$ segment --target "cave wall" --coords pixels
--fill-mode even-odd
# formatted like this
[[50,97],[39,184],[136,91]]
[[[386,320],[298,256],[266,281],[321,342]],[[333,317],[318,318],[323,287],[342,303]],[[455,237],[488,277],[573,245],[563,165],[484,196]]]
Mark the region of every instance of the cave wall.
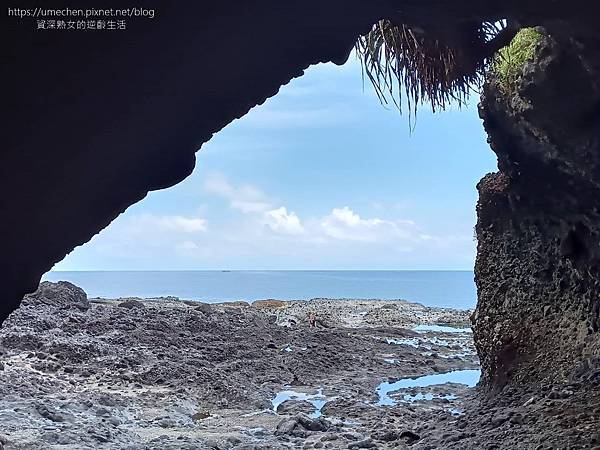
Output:
[[492,76],[487,84],[479,107],[492,150],[498,155],[499,172],[485,176],[479,184],[476,277],[479,301],[473,316],[476,342],[482,363],[484,385],[497,391],[508,384],[533,383],[549,386],[555,383],[600,382],[600,47],[598,36],[575,31],[569,33],[566,24],[546,28],[548,35],[536,47],[534,60],[524,64],[522,79],[511,89],[503,88],[500,81]]
[[[178,2],[154,0],[143,2],[144,8],[155,8],[155,19],[131,18],[123,31],[78,31],[36,30],[36,19],[2,16],[3,102],[3,147],[0,156],[0,277],[0,323],[17,306],[25,293],[35,291],[41,276],[75,247],[85,243],[131,205],[141,200],[150,191],[172,186],[190,174],[195,166],[195,152],[220,129],[278,92],[280,86],[301,75],[308,66],[321,62],[345,62],[359,34],[366,33],[377,19],[391,14],[390,1],[303,0],[210,1]],[[79,0],[77,9],[123,7],[122,2]],[[49,8],[75,7],[72,2],[56,1]],[[18,8],[32,8],[40,5],[19,1]]]

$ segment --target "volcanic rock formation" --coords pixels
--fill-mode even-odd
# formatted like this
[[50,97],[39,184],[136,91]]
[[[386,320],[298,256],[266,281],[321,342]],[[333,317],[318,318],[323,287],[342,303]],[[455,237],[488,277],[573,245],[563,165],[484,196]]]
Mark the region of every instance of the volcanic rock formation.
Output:
[[474,318],[475,334],[486,382],[494,388],[502,388],[508,381],[533,383],[575,381],[600,382],[600,84],[600,49],[598,40],[572,39],[549,28],[550,35],[537,44],[534,60],[524,63],[522,78],[512,87],[503,86],[499,79],[493,79],[487,84],[480,109],[493,151],[498,155],[499,172],[487,175],[478,185],[479,193],[477,236],[479,242],[476,269],[479,300]]

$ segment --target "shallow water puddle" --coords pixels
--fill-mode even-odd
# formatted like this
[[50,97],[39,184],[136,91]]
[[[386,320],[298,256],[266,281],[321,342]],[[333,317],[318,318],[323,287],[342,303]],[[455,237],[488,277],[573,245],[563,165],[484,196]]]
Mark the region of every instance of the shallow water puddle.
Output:
[[452,344],[449,341],[442,339],[439,338],[434,336],[426,339],[429,342],[442,347],[448,347]]
[[298,349],[302,351],[306,351],[307,349],[307,347],[299,347],[293,346],[290,344],[280,350],[288,353],[294,351],[294,348]]
[[316,394],[308,394],[291,390],[285,390],[278,392],[275,398],[271,400],[274,412],[276,413],[279,406],[283,403],[288,400],[306,401],[314,405],[315,411],[308,415],[312,418],[319,418],[322,414],[322,409],[325,405],[327,403],[337,398],[338,397],[328,397],[323,394],[323,390],[319,389]]
[[457,408],[452,408],[448,411],[454,416],[460,416],[464,415],[464,413],[461,409]]
[[390,338],[386,338],[386,343],[390,344],[399,345],[405,345],[417,348],[419,347],[421,340],[418,338],[408,338],[398,339]]
[[415,331],[420,333],[429,332],[427,331],[435,332],[458,333],[472,333],[472,330],[469,328],[457,328],[448,326],[434,325],[418,325],[412,329]]
[[432,348],[425,343],[430,343],[436,345],[446,347],[450,346],[450,342],[440,338],[433,336],[434,337],[424,338],[419,337],[411,338],[404,338],[400,339],[392,338],[385,338],[386,343],[396,345],[406,345],[415,348],[423,347],[428,349]]
[[[444,354],[436,353],[437,356],[444,359],[449,359],[458,358],[460,359],[473,356],[475,355],[475,352],[471,351],[463,351],[465,352],[460,352],[448,354]],[[429,357],[433,356],[434,352],[428,351],[430,352],[422,352],[421,355],[424,356]]]
[[[480,370],[459,370],[442,374],[428,375],[412,379],[408,378],[402,379],[392,383],[388,382],[384,382],[380,383],[376,390],[379,399],[377,403],[378,406],[394,406],[396,402],[389,394],[396,391],[418,387],[426,387],[448,383],[453,383],[464,384],[470,387],[474,387],[480,379]],[[444,398],[444,396],[439,396],[431,395],[431,399],[427,398],[429,394],[419,394],[415,395],[405,395],[402,401],[411,402],[421,400],[432,400],[435,398]]]

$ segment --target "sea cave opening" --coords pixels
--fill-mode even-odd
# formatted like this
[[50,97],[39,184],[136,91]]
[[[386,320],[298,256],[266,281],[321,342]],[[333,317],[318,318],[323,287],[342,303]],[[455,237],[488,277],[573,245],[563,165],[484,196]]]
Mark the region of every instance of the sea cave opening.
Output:
[[[178,186],[153,193],[126,211],[88,243],[76,249],[42,278],[46,281],[67,281],[84,289],[95,308],[104,308],[88,338],[109,343],[126,330],[130,338],[122,356],[94,357],[85,366],[92,384],[107,383],[109,390],[147,393],[150,385],[165,386],[164,413],[148,419],[148,425],[169,432],[203,422],[214,432],[223,434],[222,418],[239,421],[244,433],[251,434],[300,412],[315,428],[331,421],[354,432],[365,414],[360,405],[370,405],[369,422],[395,408],[421,408],[460,417],[463,413],[462,399],[479,380],[479,364],[468,319],[477,301],[474,282],[476,181],[496,167],[495,155],[488,149],[474,98],[466,105],[455,104],[434,116],[429,107],[420,107],[412,125],[395,108],[383,107],[369,86],[363,83],[360,64],[354,56],[344,65],[320,64],[282,88],[278,94],[222,130],[198,152],[195,172]],[[122,407],[111,408],[115,423],[128,423],[138,434],[143,427],[138,420],[127,420]],[[187,394],[185,401],[166,392],[177,384]],[[230,335],[241,335],[248,345],[227,342]],[[135,400],[127,407],[139,414],[148,414]],[[178,361],[167,349],[191,355]],[[103,320],[110,321],[111,328],[103,329]],[[84,390],[95,396],[88,382]],[[209,377],[206,365],[215,366]]]
[[[12,55],[13,84],[30,84],[29,101],[9,95],[13,116],[3,182],[19,193],[6,197],[7,217],[22,218],[19,228],[5,221],[5,320],[0,331],[0,450],[15,448],[285,449],[294,448],[595,448],[598,420],[598,224],[598,38],[584,6],[576,14],[553,4],[543,13],[505,10],[449,11],[423,23],[420,5],[401,12],[411,27],[383,19],[370,29],[376,39],[358,41],[376,56],[393,35],[400,53],[377,56],[367,75],[353,56],[341,67],[316,61],[343,61],[357,36],[383,14],[399,19],[393,4],[352,2],[342,18],[335,3],[321,5],[318,14],[307,14],[300,2],[281,9],[266,1],[241,10],[218,6],[198,25],[196,16],[165,8],[165,22],[151,34],[149,21],[125,43],[88,34],[76,41],[49,39],[75,51],[57,55],[42,78],[29,69],[34,58]],[[407,87],[403,117],[384,99],[390,78]],[[43,137],[59,136],[69,122],[72,134],[51,152],[35,153]],[[26,32],[19,45],[45,57],[45,45]],[[82,48],[103,56],[76,67]],[[110,111],[100,106],[125,95],[127,106]],[[477,82],[485,81],[479,111],[476,94],[464,97]],[[255,27],[256,10],[271,19],[269,27]],[[40,274],[76,246],[44,278],[36,293]],[[118,76],[106,62],[113,59],[125,70]],[[222,72],[202,66],[207,59],[218,62]],[[97,79],[97,90],[88,90],[90,73]],[[461,109],[451,101],[455,96],[466,102]],[[45,168],[56,159],[61,162],[52,172]],[[221,34],[225,17],[232,33]],[[371,86],[374,69],[382,77]]]

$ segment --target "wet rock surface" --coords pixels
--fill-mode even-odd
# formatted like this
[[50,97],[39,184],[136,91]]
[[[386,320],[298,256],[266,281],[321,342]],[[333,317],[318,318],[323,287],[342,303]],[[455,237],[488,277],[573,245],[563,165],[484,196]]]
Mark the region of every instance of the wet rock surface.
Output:
[[[1,330],[0,419],[4,449],[219,449],[364,448],[538,448],[539,444],[592,446],[597,434],[600,398],[582,392],[582,386],[550,386],[547,392],[519,393],[506,392],[501,401],[484,402],[466,384],[438,382],[432,385],[421,381],[447,373],[458,374],[479,368],[470,332],[422,325],[464,325],[470,312],[429,308],[401,301],[349,300],[320,300],[264,305],[215,304],[208,307],[171,298],[136,300],[136,307],[122,307],[124,300],[90,299],[88,308],[67,307],[64,296],[74,287],[48,283],[9,318]],[[400,381],[402,385],[387,393],[387,403],[381,404],[381,385]],[[309,328],[307,317],[313,312],[327,324]],[[84,297],[74,296],[71,301],[78,303]],[[407,377],[416,379],[403,386]]]

